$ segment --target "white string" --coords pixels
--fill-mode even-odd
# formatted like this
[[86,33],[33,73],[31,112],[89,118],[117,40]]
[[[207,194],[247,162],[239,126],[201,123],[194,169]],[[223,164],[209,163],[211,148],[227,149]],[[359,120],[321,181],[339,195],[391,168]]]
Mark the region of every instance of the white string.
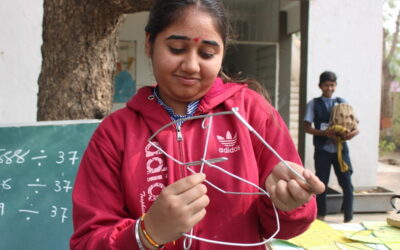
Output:
[[298,177],[301,180],[306,184],[307,184],[307,182],[302,175],[301,175],[296,171],[279,155],[263,138],[238,112],[239,108],[236,107],[232,108],[232,110],[233,114],[247,127],[249,131],[254,133],[261,142],[285,165],[285,167]]
[[[190,236],[192,237],[186,237],[186,235],[183,243],[184,247],[184,250],[189,250],[192,244],[193,234],[193,227],[190,232]],[[189,240],[189,244],[188,242]]]
[[[223,160],[227,160],[229,158],[224,157],[212,159],[209,160],[203,159],[200,161],[191,162],[183,163],[178,160],[174,158],[163,150],[163,149],[156,144],[156,143],[149,141],[149,143],[163,153],[167,157],[180,165],[186,165],[186,169],[195,174],[196,172],[190,168],[188,167],[191,166],[198,165],[203,163],[211,167],[213,167],[222,172],[230,176],[255,187],[258,189],[260,189],[258,186],[240,177],[235,175],[216,165],[212,164],[213,161],[218,162]],[[222,189],[207,180],[207,179],[203,181],[205,182],[219,191],[225,194],[243,194],[260,195],[264,194],[263,189],[261,189],[262,193],[246,192],[241,192],[227,191]],[[266,191],[266,193],[269,198],[269,195]]]
[[[200,169],[200,172],[203,173],[204,166],[207,152],[209,140],[211,130],[213,118],[211,115],[210,117],[204,118],[203,122],[202,123],[202,128],[204,129],[208,129],[206,139],[202,161],[203,162]],[[209,123],[207,126],[205,123],[207,119],[209,119]]]
[[[171,160],[180,165],[186,166],[187,170],[194,174],[197,173],[189,166],[201,165],[200,172],[203,172],[205,165],[216,169],[238,180],[248,184],[260,190],[262,192],[236,192],[223,190],[206,179],[205,182],[217,190],[225,194],[259,195],[265,195],[270,197],[268,192],[257,185],[238,176],[214,164],[212,164],[224,161],[229,159],[225,157],[216,158],[207,160],[206,158],[212,122],[213,121],[212,117],[214,116],[232,114],[244,124],[250,132],[254,133],[259,140],[283,163],[285,167],[305,183],[308,184],[306,180],[288,164],[262,137],[239,113],[239,109],[235,106],[232,111],[228,111],[211,114],[202,115],[179,119],[171,122],[165,125],[155,132],[148,140],[149,143],[156,148]],[[188,162],[184,163],[176,159],[163,150],[157,143],[152,142],[153,138],[157,136],[161,131],[170,126],[182,121],[197,119],[201,119],[204,118],[202,125],[203,130],[208,128],[206,140],[204,147],[203,158],[199,161]],[[221,241],[212,240],[192,235],[193,231],[192,228],[189,234],[183,233],[185,237],[184,244],[184,249],[190,249],[193,239],[215,244],[227,245],[232,246],[247,247],[263,245],[265,244],[277,235],[280,230],[279,216],[275,205],[271,202],[276,220],[277,230],[267,239],[261,242],[251,243],[241,243]],[[210,121],[206,126],[206,120]],[[189,238],[189,242],[187,243],[188,238]]]
[[[203,173],[205,162],[206,156],[207,152],[211,129],[210,129],[212,126],[213,117],[211,116],[212,117],[207,117],[203,119],[202,124],[202,128],[204,129],[208,129],[207,133],[206,140],[204,148],[204,151],[201,163],[200,171],[198,172]],[[186,237],[185,235],[184,244],[184,248],[185,250],[189,250],[192,244],[192,237]],[[190,236],[193,236],[193,227],[190,232]],[[207,118],[209,121],[208,125],[206,125]],[[218,189],[219,189],[217,186],[211,185]],[[185,167],[188,169],[189,169],[189,167]],[[211,184],[211,182],[208,183]]]
[[[147,141],[154,146],[154,144],[150,141],[163,130],[167,127],[179,123],[180,121],[184,121],[209,117],[223,115],[232,114],[236,117],[247,127],[250,132],[254,133],[259,140],[284,164],[284,166],[306,184],[308,184],[304,177],[297,172],[271,147],[253,127],[241,116],[239,112],[239,108],[233,106],[232,111],[226,111],[217,113],[201,115],[178,119],[171,122],[165,125],[155,132]],[[186,163],[183,163],[175,159],[160,148],[158,147],[161,152],[166,155],[175,162],[181,165],[190,165],[190,162]]]

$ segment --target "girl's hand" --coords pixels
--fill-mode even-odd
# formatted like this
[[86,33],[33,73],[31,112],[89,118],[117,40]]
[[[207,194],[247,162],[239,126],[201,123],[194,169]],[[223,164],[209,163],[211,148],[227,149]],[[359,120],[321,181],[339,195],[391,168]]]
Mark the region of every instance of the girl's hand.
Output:
[[202,183],[205,179],[204,174],[198,173],[181,179],[162,190],[162,191],[156,200],[152,205],[144,218],[145,227],[151,238],[159,244],[164,244],[180,238],[182,234],[187,232],[199,222],[202,220],[206,213],[205,207],[209,204],[209,199],[206,194],[207,190],[206,186]]
[[271,173],[267,178],[265,183],[266,189],[270,194],[270,198],[277,208],[283,211],[290,211],[302,205],[310,200],[314,194],[321,194],[325,189],[325,185],[310,171],[295,163],[291,162],[287,162],[290,166],[304,177],[308,184],[306,184],[295,175],[280,162],[273,169]]

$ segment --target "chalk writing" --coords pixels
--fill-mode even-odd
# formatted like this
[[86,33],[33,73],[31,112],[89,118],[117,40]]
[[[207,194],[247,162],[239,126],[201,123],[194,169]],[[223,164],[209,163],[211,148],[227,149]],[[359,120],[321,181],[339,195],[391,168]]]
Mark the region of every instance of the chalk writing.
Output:
[[[99,121],[85,122],[79,121],[75,122],[70,121],[66,122],[40,122],[30,125],[4,127],[0,126],[0,249],[24,249],[39,250],[46,249],[69,250],[69,240],[73,232],[72,217],[72,191],[77,171],[82,155],[93,132],[97,128]],[[20,237],[16,237],[16,233],[24,236],[22,241]],[[46,240],[42,241],[45,235]]]
[[36,183],[31,184],[27,184],[28,187],[30,187],[36,188],[35,191],[34,191],[37,195],[39,192],[37,188],[46,188],[47,186],[48,185],[39,183],[40,181],[40,180],[38,177],[36,180]]
[[[68,159],[71,163],[72,165],[76,165],[75,164],[79,158],[77,156],[77,151],[70,151],[66,153],[70,156]],[[58,160],[55,162],[58,164],[63,164],[65,161],[65,152],[61,151],[59,151],[58,154]]]
[[61,219],[60,217],[61,220],[61,224],[62,222],[63,224],[68,217],[66,215],[68,209],[64,207],[58,207],[53,205],[52,208],[50,217],[55,218],[58,214],[62,214],[60,215]]
[[0,216],[3,216],[4,214],[4,207],[5,207],[4,203],[0,203]]
[[66,193],[67,193],[72,189],[71,182],[72,181],[66,180],[61,180],[63,181],[58,180],[57,179],[54,183],[56,187],[54,190],[56,192],[61,192],[63,188]]
[[[70,174],[71,170],[75,173],[76,168],[79,163],[80,153],[84,150],[50,150],[41,148],[37,150],[27,149],[14,149],[0,148],[0,170],[1,166],[13,169],[18,166],[18,169],[24,169],[19,176],[2,176],[8,173],[11,175],[14,172],[0,172],[0,191],[4,192],[6,191],[10,193],[9,198],[1,201],[0,206],[0,216],[6,216],[15,213],[22,215],[25,221],[29,221],[42,214],[49,214],[50,218],[55,218],[63,224],[69,220],[68,212],[70,205],[70,200],[65,198],[69,198],[73,188],[73,179],[75,176]],[[43,200],[47,200],[47,197],[51,197],[49,192],[69,194],[66,196],[61,196],[57,198],[57,205],[43,203]],[[24,182],[19,181],[15,182],[14,179],[24,176],[26,170],[32,170],[32,173],[46,173],[46,178],[44,178],[30,174],[23,178]],[[14,202],[18,200],[18,195],[22,195],[25,200],[22,207],[17,206]],[[5,206],[10,203],[11,205],[6,214]],[[12,191],[15,187],[15,193]]]
[[40,153],[43,155],[33,156],[31,159],[34,161],[38,161],[38,166],[41,166],[42,165],[42,161],[40,160],[48,158],[47,157],[47,155],[44,155],[45,151],[45,150],[42,149],[41,151],[40,149]]
[[[29,215],[30,214],[39,214],[39,211],[35,210],[27,209],[19,209],[18,212],[23,213],[25,213]],[[26,219],[28,221],[32,218],[29,216],[27,216]]]
[[9,165],[14,163],[14,162],[18,164],[23,164],[25,161],[25,157],[28,153],[29,155],[30,150],[25,151],[25,152],[21,149],[12,150],[8,150],[3,148],[0,148],[0,164],[4,164]]
[[[30,149],[26,150],[22,149],[8,150],[4,148],[0,148],[0,165],[4,165],[21,164],[25,163],[27,158],[29,154],[32,154]],[[60,151],[57,152],[57,160],[54,162],[57,164],[63,164],[68,160],[72,165],[76,165],[79,160],[78,153],[77,149],[72,151],[66,151],[68,152]],[[41,149],[37,154],[30,156],[30,161],[37,162],[37,166],[42,166],[44,160],[46,160],[49,156],[47,155],[45,150]]]
[[[52,205],[50,211],[50,217],[55,218],[58,216],[60,217],[60,222],[64,224],[69,217],[67,216],[68,208],[64,207],[58,207],[54,205]],[[18,213],[23,214],[25,217],[26,215],[25,220],[29,222],[32,218],[32,216],[39,215],[41,211],[37,210],[25,208],[21,208],[23,209],[18,209]],[[5,216],[5,205],[4,203],[0,203],[0,216]],[[33,207],[33,204],[28,205]]]
[[12,188],[10,184],[8,183],[11,182],[12,178],[7,178],[9,179],[1,180],[1,189],[6,190],[10,190]]

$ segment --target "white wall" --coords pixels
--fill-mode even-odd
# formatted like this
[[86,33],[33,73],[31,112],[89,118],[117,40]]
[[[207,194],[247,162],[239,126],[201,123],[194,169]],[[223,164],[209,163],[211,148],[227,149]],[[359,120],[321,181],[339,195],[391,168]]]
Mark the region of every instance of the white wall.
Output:
[[[318,85],[319,75],[325,70],[334,71],[338,77],[338,86],[335,94],[344,98],[352,104],[360,121],[359,126],[360,134],[349,142],[351,158],[354,170],[353,181],[354,186],[366,186],[375,185],[378,156],[379,126],[380,100],[382,45],[382,1],[374,0],[316,0],[310,2],[308,47],[307,100],[321,95]],[[313,169],[313,155],[312,136],[306,135],[306,156],[305,163],[307,167]]]
[[[152,68],[151,61],[145,53],[145,44],[146,38],[144,29],[148,19],[149,12],[140,12],[126,15],[125,18],[118,31],[118,36],[119,40],[136,41],[136,64],[135,62],[136,72],[135,78],[136,84],[136,91],[142,87],[148,85],[152,85],[156,83],[152,72]],[[126,106],[126,103],[113,103],[112,110],[113,111],[117,110]]]
[[38,82],[42,59],[40,49],[42,42],[42,30],[43,0],[20,0],[6,1],[2,0],[0,3],[0,124],[32,122],[36,121]]
[[137,46],[136,51],[136,79],[137,89],[143,86],[148,85],[154,84],[155,82],[152,71],[151,61],[145,53],[145,33],[144,29],[147,22],[148,16],[148,12],[140,12],[138,13],[126,15],[126,19],[120,27],[119,32],[119,40],[129,40],[136,41]]

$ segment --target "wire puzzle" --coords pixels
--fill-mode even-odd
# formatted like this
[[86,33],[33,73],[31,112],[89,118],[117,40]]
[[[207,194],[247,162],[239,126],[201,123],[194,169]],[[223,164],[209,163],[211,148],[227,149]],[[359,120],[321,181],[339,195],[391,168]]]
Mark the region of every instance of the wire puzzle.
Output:
[[[250,132],[254,133],[257,138],[283,163],[285,167],[299,178],[303,182],[307,185],[307,181],[284,160],[262,137],[239,113],[239,108],[235,107],[230,110],[232,111],[227,111],[211,114],[202,115],[179,119],[171,122],[165,125],[155,132],[148,140],[149,143],[156,148],[171,160],[180,165],[185,166],[187,170],[194,174],[197,173],[189,166],[201,165],[200,169],[200,173],[203,173],[204,167],[207,166],[218,170],[236,179],[252,186],[259,190],[261,192],[237,192],[224,190],[220,188],[206,179],[204,182],[224,194],[249,195],[265,195],[270,198],[269,193],[265,190],[257,185],[238,176],[214,164],[228,160],[228,157],[222,157],[210,159],[207,159],[207,152],[212,124],[214,116],[227,115],[234,115],[241,123],[245,125]],[[207,129],[206,141],[204,147],[203,157],[198,161],[186,162],[182,162],[176,159],[163,150],[158,144],[152,141],[161,131],[170,126],[186,120],[193,120],[196,119],[203,119],[201,129]],[[263,241],[254,243],[242,243],[219,241],[209,239],[196,236],[192,234],[193,228],[190,233],[182,233],[185,237],[184,244],[184,249],[190,249],[191,244],[193,239],[210,243],[232,246],[248,247],[264,245],[277,235],[280,230],[279,216],[275,205],[272,203],[276,221],[277,229],[269,238]]]

